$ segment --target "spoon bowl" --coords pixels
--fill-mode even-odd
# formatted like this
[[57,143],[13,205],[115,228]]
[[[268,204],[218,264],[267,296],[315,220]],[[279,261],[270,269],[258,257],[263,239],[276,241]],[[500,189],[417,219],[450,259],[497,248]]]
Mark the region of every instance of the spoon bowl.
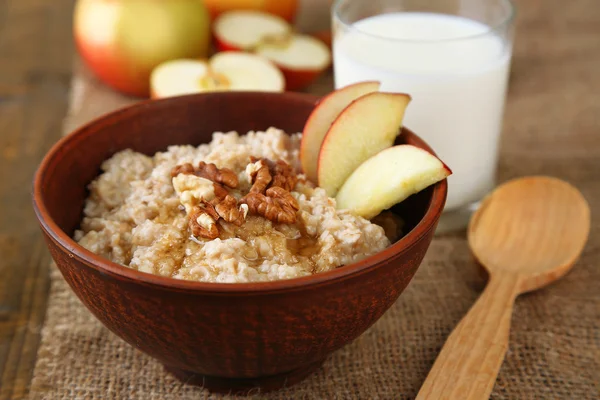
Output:
[[569,271],[582,251],[588,237],[590,228],[590,209],[583,195],[572,185],[559,179],[548,177],[527,177],[510,181],[498,187],[491,195],[487,197],[472,218],[468,228],[468,237],[469,245],[475,257],[491,273],[514,273],[520,275],[520,293],[535,290],[556,280]]
[[583,250],[590,230],[590,208],[582,194],[569,183],[550,177],[526,177],[507,182],[500,186],[486,198],[479,209],[472,217],[468,230],[468,241],[474,255],[490,274],[490,279],[483,293],[450,335],[419,392],[417,399],[489,399],[499,370],[507,351],[512,311],[515,299],[519,294],[540,288],[560,278],[570,270]]

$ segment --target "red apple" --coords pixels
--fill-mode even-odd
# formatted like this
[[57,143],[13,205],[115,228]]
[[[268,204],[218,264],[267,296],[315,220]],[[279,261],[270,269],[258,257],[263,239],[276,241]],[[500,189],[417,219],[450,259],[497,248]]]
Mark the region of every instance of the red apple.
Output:
[[268,60],[254,54],[239,52],[221,52],[212,57],[209,61],[183,59],[179,60],[169,61],[160,65],[151,74],[151,86],[152,98],[159,98],[204,92],[233,90],[242,91],[261,91],[280,92],[284,90],[285,82],[282,73]]
[[203,0],[210,13],[211,17],[215,18],[225,12],[236,10],[252,10],[261,11],[279,16],[289,22],[292,22],[295,18],[298,7],[298,0]]
[[181,58],[202,58],[208,55],[210,37],[209,16],[201,0],[141,1],[119,0],[79,0],[76,6],[74,17],[74,33],[76,45],[84,61],[100,80],[118,90],[128,94],[139,96],[148,96],[150,88],[149,78],[152,70],[161,63],[169,60]]
[[273,15],[255,11],[232,11],[223,14],[215,21],[213,31],[217,47],[221,50],[236,50],[252,52],[263,56],[274,62],[282,71],[286,79],[286,90],[298,90],[310,85],[331,63],[331,55],[328,47],[321,41],[312,36],[294,33],[291,26],[283,19]]

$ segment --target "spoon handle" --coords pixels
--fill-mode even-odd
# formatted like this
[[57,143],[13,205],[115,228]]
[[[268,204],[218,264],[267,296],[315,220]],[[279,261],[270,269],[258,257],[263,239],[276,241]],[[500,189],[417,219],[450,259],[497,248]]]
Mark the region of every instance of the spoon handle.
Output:
[[505,274],[492,275],[483,293],[448,338],[417,396],[417,400],[448,399],[489,399],[493,387],[508,346],[511,317],[514,301],[518,294],[519,282],[519,275]]

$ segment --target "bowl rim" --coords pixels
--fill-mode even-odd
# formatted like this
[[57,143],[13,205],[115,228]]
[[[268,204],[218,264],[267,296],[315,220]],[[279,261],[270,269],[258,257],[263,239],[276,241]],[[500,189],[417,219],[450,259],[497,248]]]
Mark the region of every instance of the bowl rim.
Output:
[[[160,287],[167,290],[201,292],[206,294],[225,295],[258,294],[305,289],[353,278],[378,267],[386,261],[398,257],[412,248],[434,227],[442,212],[447,194],[447,179],[442,180],[433,186],[431,201],[423,217],[411,231],[399,240],[383,250],[358,262],[331,270],[303,277],[263,282],[233,283],[220,283],[180,280],[138,271],[116,263],[95,254],[81,246],[61,229],[51,217],[42,199],[42,184],[48,168],[56,156],[62,152],[64,147],[79,137],[99,133],[94,128],[98,123],[110,120],[130,111],[137,111],[149,105],[182,101],[186,98],[201,96],[223,96],[235,98],[241,96],[265,95],[282,96],[315,104],[321,97],[302,93],[222,92],[220,93],[196,94],[153,100],[143,100],[102,115],[79,127],[56,142],[45,155],[34,176],[32,195],[34,211],[41,227],[49,239],[66,252],[70,258],[75,258],[87,266],[103,274],[108,274],[117,279],[133,281],[140,284]],[[407,128],[403,127],[420,145],[431,151],[430,147],[419,137]]]

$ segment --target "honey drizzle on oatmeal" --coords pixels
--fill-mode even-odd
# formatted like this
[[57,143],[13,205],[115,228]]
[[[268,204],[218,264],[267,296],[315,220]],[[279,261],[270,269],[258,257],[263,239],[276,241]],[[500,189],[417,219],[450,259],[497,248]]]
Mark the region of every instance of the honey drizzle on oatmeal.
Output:
[[[260,248],[260,243],[268,243],[271,248],[276,260],[295,263],[299,263],[301,258],[302,262],[309,265],[309,271],[313,274],[316,270],[316,264],[312,257],[318,252],[318,238],[308,235],[305,227],[300,218],[295,224],[276,224],[260,216],[249,216],[244,225],[240,227],[221,221],[219,222],[222,228],[220,238],[223,240],[235,238],[241,239],[248,244],[248,251],[252,250],[254,254],[246,254],[242,255],[244,259],[248,261],[248,266],[257,267],[267,260],[273,260],[273,256],[265,256],[255,249]],[[299,231],[299,236],[291,238],[280,230],[285,227]],[[276,255],[288,254],[298,259],[292,260],[282,260]]]
[[311,273],[315,273],[317,267],[313,258],[317,253],[319,249],[318,242],[318,238],[308,234],[305,225],[300,218],[296,224],[300,232],[300,238],[287,239],[287,244],[288,248],[300,256],[305,257],[311,266]]

